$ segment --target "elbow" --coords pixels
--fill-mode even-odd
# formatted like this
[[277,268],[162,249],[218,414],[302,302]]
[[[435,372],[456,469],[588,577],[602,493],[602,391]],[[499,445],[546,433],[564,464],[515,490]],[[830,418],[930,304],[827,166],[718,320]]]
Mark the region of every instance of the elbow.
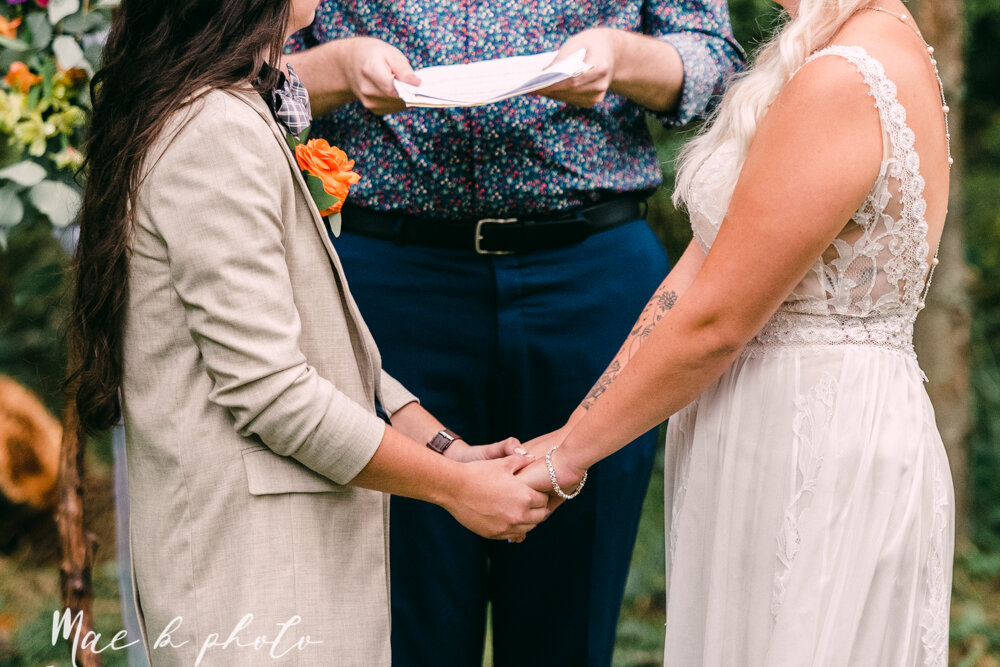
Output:
[[329,401],[332,387],[320,381],[314,369],[307,367],[291,367],[263,377],[217,386],[210,395],[210,401],[229,411],[235,431],[243,438],[258,439],[276,453],[285,456],[293,455],[300,445],[316,427]]
[[707,363],[723,363],[728,362],[742,350],[751,336],[746,333],[745,328],[724,317],[709,317],[697,325],[692,333],[693,339],[699,341],[700,355]]

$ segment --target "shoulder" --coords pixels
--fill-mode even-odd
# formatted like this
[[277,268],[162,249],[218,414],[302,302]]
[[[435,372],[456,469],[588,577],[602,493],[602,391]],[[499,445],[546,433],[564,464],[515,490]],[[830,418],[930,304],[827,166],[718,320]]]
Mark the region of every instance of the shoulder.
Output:
[[212,90],[197,96],[175,113],[167,122],[147,156],[145,170],[148,175],[178,161],[187,169],[201,164],[236,168],[251,161],[258,166],[264,163],[281,164],[281,147],[273,133],[262,102],[260,107],[255,105],[251,97],[255,92]]
[[915,27],[908,18],[906,22],[900,21],[898,17],[881,12],[862,11],[855,14],[833,38],[833,44],[838,48],[864,51],[868,64],[882,69],[886,77],[898,86],[907,86],[921,81],[925,76],[928,66],[928,54]]
[[774,106],[775,111],[788,112],[818,124],[827,119],[839,127],[846,127],[855,121],[869,122],[878,118],[871,89],[865,76],[864,51],[859,49],[834,47],[817,53],[798,70],[777,97]]
[[815,162],[842,163],[849,154],[854,173],[866,175],[877,170],[882,158],[883,148],[881,120],[871,90],[854,58],[846,58],[838,50],[810,60],[803,65],[779,93],[758,126],[754,142],[774,145],[775,150],[783,151],[784,158]]

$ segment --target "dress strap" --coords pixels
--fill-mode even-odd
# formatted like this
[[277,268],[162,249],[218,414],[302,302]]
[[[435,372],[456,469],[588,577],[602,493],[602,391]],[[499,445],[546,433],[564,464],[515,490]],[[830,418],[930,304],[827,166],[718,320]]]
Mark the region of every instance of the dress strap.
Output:
[[907,221],[926,224],[923,220],[925,205],[923,198],[925,183],[920,171],[920,160],[915,148],[915,132],[908,126],[906,108],[898,101],[896,85],[888,76],[881,62],[872,56],[862,46],[848,45],[832,45],[813,53],[804,60],[804,65],[818,58],[829,55],[842,57],[850,62],[858,69],[869,89],[869,94],[874,98],[882,126],[884,142],[882,178],[889,175],[884,172],[892,161],[892,174],[901,181],[902,218]]
[[805,59],[803,65],[824,56],[833,55],[846,59],[854,65],[862,76],[878,109],[884,136],[888,138],[890,146],[886,146],[885,157],[893,156],[905,163],[909,163],[916,155],[914,146],[915,135],[906,122],[907,113],[897,96],[897,86],[888,76],[881,62],[872,56],[862,46],[848,45],[832,45],[813,53]]

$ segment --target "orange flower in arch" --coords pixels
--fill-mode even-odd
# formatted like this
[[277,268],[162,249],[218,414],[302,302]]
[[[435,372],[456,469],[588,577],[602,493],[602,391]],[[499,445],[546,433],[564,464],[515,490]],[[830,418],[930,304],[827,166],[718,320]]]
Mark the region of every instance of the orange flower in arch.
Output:
[[23,62],[15,61],[11,65],[9,71],[3,80],[12,88],[17,90],[22,93],[27,93],[31,86],[42,82],[42,77],[33,74],[27,66]]
[[321,216],[326,216],[340,211],[351,186],[360,180],[360,175],[353,171],[355,162],[348,159],[343,150],[329,144],[325,139],[312,139],[304,144],[298,144],[295,148],[295,156],[300,169],[320,179],[326,192],[338,199],[337,203],[319,212]]
[[20,25],[22,21],[20,17],[8,20],[1,16],[0,17],[0,36],[10,39],[17,39],[17,29]]

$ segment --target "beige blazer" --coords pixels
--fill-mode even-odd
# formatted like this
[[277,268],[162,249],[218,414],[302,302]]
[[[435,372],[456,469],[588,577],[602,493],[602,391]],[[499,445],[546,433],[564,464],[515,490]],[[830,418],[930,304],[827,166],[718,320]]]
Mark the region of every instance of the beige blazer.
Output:
[[379,353],[350,293],[339,259],[278,126],[260,96],[250,90],[211,93],[174,118],[148,158],[138,196],[130,262],[123,398],[127,435],[134,575],[140,613],[153,665],[193,665],[203,651],[201,665],[306,665],[370,667],[389,664],[388,499],[383,493],[345,486],[369,461],[383,436],[384,424],[375,414],[376,396],[390,413],[416,398],[381,370]]

